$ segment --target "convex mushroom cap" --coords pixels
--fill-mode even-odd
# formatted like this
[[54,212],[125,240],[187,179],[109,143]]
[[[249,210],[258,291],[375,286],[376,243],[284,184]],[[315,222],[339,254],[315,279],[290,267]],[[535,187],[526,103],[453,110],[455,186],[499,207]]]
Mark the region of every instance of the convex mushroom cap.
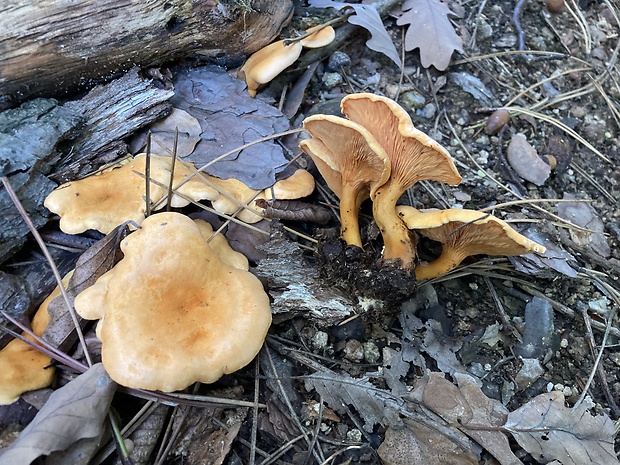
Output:
[[321,174],[330,188],[340,198],[341,237],[347,244],[362,247],[358,218],[359,209],[363,201],[373,195],[378,186],[386,182],[390,174],[390,162],[384,150],[368,130],[356,123],[339,117],[328,115],[315,115],[304,119],[303,126],[313,137],[300,142],[301,149],[312,158]]
[[361,125],[370,132],[385,151],[390,161],[391,171],[389,179],[372,193],[373,207],[373,215],[383,237],[385,246],[383,256],[384,261],[400,261],[402,266],[407,269],[413,268],[415,256],[415,243],[396,213],[396,204],[401,195],[409,188],[421,180],[433,180],[453,184],[460,184],[461,178],[447,150],[434,140],[414,126],[407,112],[395,102],[385,97],[367,93],[359,93],[346,96],[341,103],[342,112],[351,120]]
[[421,264],[416,267],[416,279],[428,279],[443,275],[455,268],[468,256],[482,254],[498,256],[512,256],[531,253],[545,253],[545,247],[523,236],[516,231],[507,223],[491,215],[478,211],[462,209],[451,209],[440,211],[429,211],[423,212],[408,206],[399,206],[397,210],[399,215],[407,226],[418,233],[442,244],[442,252],[439,257],[426,265]]
[[124,257],[114,268],[100,277],[95,284],[78,295],[75,300],[76,311],[86,319],[99,319],[97,334],[102,343],[102,361],[111,378],[125,386],[170,392],[184,388],[195,382],[213,383],[224,374],[233,372],[248,364],[260,350],[271,322],[269,299],[258,279],[250,273],[224,263],[206,242],[199,227],[189,218],[179,213],[158,213],[144,220],[141,228],[128,236],[120,245]]
[[[8,343],[0,352],[0,405],[7,405],[13,403],[25,392],[46,387],[51,384],[55,371],[50,357],[26,342],[16,338]],[[48,310],[49,303],[61,294],[60,288],[57,286],[43,302],[35,314],[31,322],[31,331],[40,338],[51,319]],[[67,285],[73,272],[69,272],[63,279],[63,285]],[[24,332],[23,337],[29,341],[36,342],[33,337]]]

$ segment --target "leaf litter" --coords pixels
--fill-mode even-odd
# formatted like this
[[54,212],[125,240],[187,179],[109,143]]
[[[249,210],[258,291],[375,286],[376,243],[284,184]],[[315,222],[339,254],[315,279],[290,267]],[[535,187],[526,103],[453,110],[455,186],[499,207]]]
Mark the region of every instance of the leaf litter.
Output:
[[[560,460],[570,463],[571,457],[578,457],[587,449],[587,460],[611,459],[610,463],[618,463],[613,454],[613,442],[614,432],[607,414],[590,415],[591,405],[582,410],[583,404],[576,408],[578,415],[565,406],[565,399],[555,392],[536,397],[518,409],[508,413],[508,422],[502,425],[500,420],[509,410],[484,394],[476,380],[461,372],[465,367],[459,366],[460,347],[446,339],[439,323],[428,321],[420,326],[412,325],[407,349],[404,343],[402,353],[392,350],[388,352],[392,357],[380,365],[382,370],[371,377],[355,377],[349,374],[329,371],[326,382],[317,379],[306,385],[307,390],[319,393],[327,403],[341,404],[343,418],[358,411],[367,429],[371,425],[388,425],[383,450],[396,448],[402,443],[417,443],[419,455],[422,448],[424,460],[413,462],[414,452],[408,452],[401,461],[384,459],[388,463],[478,463],[472,447],[463,447],[463,435],[458,439],[450,436],[440,427],[446,423],[472,437],[478,435],[476,441],[496,457],[500,463],[515,463],[512,453],[504,455],[505,439],[509,433],[534,457],[543,450],[545,460]],[[447,380],[443,373],[430,373],[426,377],[434,378],[428,393],[431,401],[428,405],[402,393],[408,371],[427,366],[451,373],[458,386]],[[543,257],[548,261],[531,267],[563,269],[565,274],[576,273],[568,264],[582,262],[559,247],[554,257]],[[375,409],[366,410],[359,406],[363,400],[392,408],[404,419],[393,424]],[[436,428],[411,420],[410,408],[416,410],[420,406],[430,409],[443,418],[428,416],[427,422],[436,422]],[[576,442],[576,451],[563,449],[562,443]],[[411,359],[421,359],[424,363],[407,364]],[[284,374],[292,380],[295,375],[294,370]],[[325,377],[322,369],[315,372],[318,378]],[[370,400],[359,393],[365,387]],[[578,418],[584,422],[583,429],[579,429]],[[395,430],[405,434],[393,438]],[[389,344],[394,345],[398,339],[395,335]],[[448,346],[447,352],[440,350],[446,342]],[[551,266],[549,261],[565,265]],[[468,418],[469,423],[461,424],[463,418]],[[385,399],[397,398],[395,404]],[[424,329],[422,338],[416,333]],[[459,416],[454,413],[465,412],[464,417]],[[598,216],[595,210],[587,215]],[[546,431],[537,431],[541,424]],[[487,374],[481,373],[479,378],[483,379]],[[377,388],[385,383],[388,388]],[[446,400],[446,393],[453,395]],[[404,396],[406,403],[399,402]],[[486,421],[486,425],[478,429]]]

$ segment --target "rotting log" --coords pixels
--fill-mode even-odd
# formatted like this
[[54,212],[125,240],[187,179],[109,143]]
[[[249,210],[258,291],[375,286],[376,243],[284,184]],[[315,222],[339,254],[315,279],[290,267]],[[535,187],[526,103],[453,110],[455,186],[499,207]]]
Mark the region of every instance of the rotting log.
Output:
[[0,3],[0,109],[37,96],[57,96],[89,87],[137,65],[144,67],[156,66],[178,58],[242,56],[255,51],[273,40],[292,15],[293,8],[290,0],[112,0],[104,2],[94,2],[87,0],[16,0]]

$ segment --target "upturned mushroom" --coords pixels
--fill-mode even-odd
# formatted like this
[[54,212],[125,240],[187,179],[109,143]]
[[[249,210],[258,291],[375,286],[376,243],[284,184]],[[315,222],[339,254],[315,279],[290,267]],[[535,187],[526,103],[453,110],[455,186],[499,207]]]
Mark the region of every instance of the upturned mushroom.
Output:
[[335,36],[335,30],[330,26],[321,29],[315,28],[310,29],[306,32],[311,32],[315,29],[319,29],[316,32],[301,40],[295,41],[287,44],[285,40],[277,41],[259,50],[250,56],[239,71],[244,75],[248,88],[248,92],[252,97],[256,96],[258,88],[262,85],[271,81],[285,69],[292,65],[299,57],[302,51],[303,47],[312,48],[322,47],[332,42]]
[[99,319],[96,331],[102,343],[102,362],[111,378],[124,386],[170,392],[184,388],[195,382],[213,383],[224,374],[233,372],[248,364],[260,350],[271,322],[270,302],[260,281],[251,273],[223,263],[207,243],[196,223],[182,214],[169,212],[152,215],[143,221],[140,229],[130,234],[120,245],[124,256],[114,268],[100,277],[94,285],[79,294],[75,300],[76,311],[86,319]]
[[440,211],[427,211],[423,212],[408,206],[398,206],[397,211],[399,216],[407,227],[414,230],[418,233],[442,244],[442,252],[438,258],[427,264],[419,264],[415,270],[417,280],[428,279],[443,275],[455,268],[468,256],[482,254],[498,256],[512,256],[530,253],[545,253],[545,247],[523,236],[516,231],[507,223],[491,215],[473,210],[459,209],[451,209]]
[[415,128],[407,112],[395,102],[387,98],[367,93],[346,95],[341,104],[342,112],[352,121],[361,125],[370,132],[385,151],[390,161],[391,171],[389,179],[372,192],[373,208],[373,215],[384,240],[383,261],[388,262],[400,263],[404,269],[413,269],[416,255],[415,242],[396,212],[396,203],[406,190],[421,180],[433,180],[451,184],[459,184],[461,178],[448,152],[437,142],[421,131]]
[[312,158],[321,174],[330,188],[340,198],[341,238],[348,244],[362,248],[362,242],[358,218],[359,209],[364,200],[374,195],[374,190],[387,181],[390,174],[390,163],[388,157],[383,149],[367,129],[356,123],[339,117],[328,115],[315,115],[305,119],[303,123],[305,128],[313,137],[301,142],[299,147]]

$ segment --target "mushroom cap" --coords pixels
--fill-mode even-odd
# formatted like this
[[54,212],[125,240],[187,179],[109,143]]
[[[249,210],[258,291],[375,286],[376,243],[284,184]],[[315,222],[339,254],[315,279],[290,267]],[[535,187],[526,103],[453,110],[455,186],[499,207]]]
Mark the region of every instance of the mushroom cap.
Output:
[[[422,212],[412,207],[404,206],[398,206],[397,210],[400,217],[409,228],[431,239],[442,243],[443,249],[440,258],[428,265],[429,269],[424,266],[416,267],[416,273],[420,279],[438,276],[456,267],[467,256],[482,254],[498,256],[513,256],[535,252],[544,253],[545,247],[523,236],[516,231],[507,223],[491,215],[472,210],[460,209],[453,209]],[[431,277],[426,270],[439,267],[432,265],[436,262],[446,266],[444,271]]]
[[407,112],[395,102],[388,98],[368,93],[349,94],[342,99],[341,106],[342,111],[350,120],[359,124],[368,130],[385,150],[391,162],[391,177],[396,178],[403,191],[421,180],[434,180],[452,184],[460,184],[461,178],[449,153],[436,141],[421,131],[415,128]]
[[284,179],[279,180],[270,188],[266,188],[263,192],[265,199],[271,199],[284,200],[297,199],[309,196],[315,190],[315,179],[306,169],[297,169],[292,175]]
[[[60,229],[69,234],[78,234],[92,228],[106,234],[125,221],[132,220],[139,224],[144,219],[146,211],[145,192],[146,183],[145,178],[137,174],[145,172],[145,156],[138,156],[120,167],[96,174],[77,181],[69,182],[58,187],[45,199],[44,204],[49,210],[60,215]],[[152,157],[150,169],[151,178],[167,186],[170,177],[169,164],[161,157]],[[153,201],[166,195],[167,189],[150,182],[150,196]]]
[[[50,366],[51,358],[25,342],[16,338],[8,343],[0,352],[0,405],[7,405],[14,402],[25,392],[46,387],[51,384],[55,371],[54,367]],[[48,311],[49,303],[62,292],[57,285],[52,292],[42,303],[32,319],[31,326],[32,332],[40,337],[51,320]],[[73,272],[69,272],[63,279],[63,285],[67,285]],[[35,341],[30,335],[24,334],[25,339]]]
[[386,182],[390,175],[390,161],[385,151],[368,130],[359,124],[336,116],[319,114],[308,117],[303,122],[304,128],[312,135],[312,139],[306,139],[300,143],[301,149],[311,157],[328,185],[333,192],[341,198],[343,186],[351,186],[357,195],[365,199],[379,186]]
[[288,45],[284,45],[284,39],[273,43],[259,50],[250,56],[240,70],[244,74],[250,95],[254,97],[258,88],[261,84],[266,84],[272,80],[285,69],[294,63],[300,56],[302,49],[302,44],[299,42],[294,42]]
[[260,350],[271,322],[269,299],[258,279],[250,273],[224,264],[206,242],[195,222],[184,215],[170,212],[152,215],[143,222],[141,228],[128,236],[120,245],[125,256],[114,268],[100,277],[95,284],[78,295],[75,300],[76,311],[86,319],[99,319],[97,334],[102,343],[102,361],[111,378],[125,386],[170,392],[184,388],[195,382],[213,383],[224,374],[233,372],[248,364]]
[[[305,31],[312,34],[305,38],[300,40],[301,45],[306,48],[317,48],[325,46],[331,43],[335,38],[335,30],[330,26],[323,27],[320,25],[309,28]],[[313,31],[317,31],[313,33]]]
[[225,264],[241,270],[248,271],[249,269],[249,263],[247,258],[243,254],[236,251],[231,248],[225,236],[221,233],[214,234],[214,229],[210,223],[201,219],[195,219],[194,221],[198,227],[203,237],[208,243],[211,248],[217,255],[220,260]]

